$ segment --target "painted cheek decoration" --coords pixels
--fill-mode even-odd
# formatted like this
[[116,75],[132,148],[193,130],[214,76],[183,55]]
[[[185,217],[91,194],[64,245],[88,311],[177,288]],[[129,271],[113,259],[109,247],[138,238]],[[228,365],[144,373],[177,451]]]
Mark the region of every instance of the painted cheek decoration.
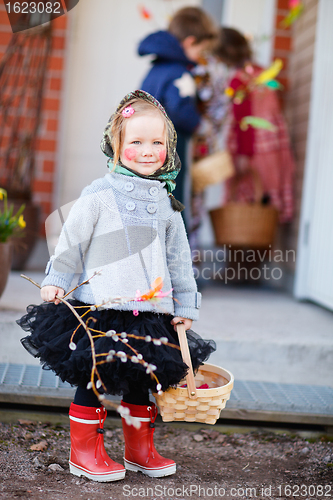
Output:
[[135,158],[136,154],[136,150],[133,148],[128,148],[124,150],[124,155],[126,159],[126,160],[131,161]]
[[161,150],[159,153],[159,158],[162,163],[163,165],[166,158],[166,150]]

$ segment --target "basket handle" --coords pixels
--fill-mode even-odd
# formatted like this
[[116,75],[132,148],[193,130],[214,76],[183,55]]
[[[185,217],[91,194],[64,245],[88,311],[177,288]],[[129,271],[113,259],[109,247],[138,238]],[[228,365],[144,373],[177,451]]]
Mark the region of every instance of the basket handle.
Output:
[[190,399],[196,399],[197,395],[195,383],[193,369],[189,349],[187,339],[186,332],[184,324],[180,323],[177,326],[177,332],[183,361],[189,368],[186,378],[188,393]]

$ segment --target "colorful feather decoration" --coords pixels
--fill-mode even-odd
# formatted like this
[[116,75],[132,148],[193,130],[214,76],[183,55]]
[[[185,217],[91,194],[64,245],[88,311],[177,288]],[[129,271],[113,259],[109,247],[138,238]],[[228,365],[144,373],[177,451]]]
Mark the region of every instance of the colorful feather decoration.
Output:
[[140,301],[145,301],[162,298],[166,296],[170,295],[173,289],[167,292],[163,292],[161,291],[163,287],[163,281],[161,277],[159,277],[152,283],[152,287],[146,294],[140,295],[140,291],[137,291],[137,295],[135,300]]
[[246,116],[244,117],[243,117],[239,125],[241,129],[241,130],[245,131],[247,130],[250,125],[251,127],[259,129],[263,129],[274,132],[277,128],[276,126],[267,120],[263,118],[254,116]]
[[280,59],[276,59],[270,67],[259,74],[254,80],[255,84],[259,85],[264,84],[268,81],[274,80],[275,78],[280,72],[283,66],[283,61]]
[[281,90],[283,89],[283,85],[279,82],[278,81],[273,79],[266,82],[265,85],[273,90]]
[[138,7],[140,15],[141,15],[142,19],[147,20],[151,20],[153,16],[152,15],[150,11],[144,6],[143,5],[139,5]]
[[302,1],[298,0],[290,0],[289,5],[289,9],[290,9],[287,16],[282,20],[280,24],[282,28],[287,28],[293,24],[300,16],[302,13],[304,9],[304,5]]

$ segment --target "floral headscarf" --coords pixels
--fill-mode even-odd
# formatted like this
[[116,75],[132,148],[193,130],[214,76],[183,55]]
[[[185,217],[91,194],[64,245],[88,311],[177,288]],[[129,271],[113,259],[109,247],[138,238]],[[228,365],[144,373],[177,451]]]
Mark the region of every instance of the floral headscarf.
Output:
[[[181,168],[181,163],[176,151],[177,139],[177,135],[174,127],[163,106],[153,96],[146,92],[141,90],[136,90],[126,95],[119,104],[115,113],[110,118],[104,131],[103,138],[101,142],[101,148],[104,154],[109,158],[108,166],[110,163],[115,172],[124,172],[124,169],[133,175],[149,179],[164,181],[166,185],[174,210],[181,211],[185,208],[180,202],[173,197],[172,192],[176,185],[175,180]],[[160,110],[166,118],[169,124],[171,132],[168,135],[168,146],[166,159],[163,165],[153,173],[148,175],[141,174],[127,167],[119,160],[114,169],[113,164],[114,153],[110,138],[111,132],[111,127],[113,120],[122,108],[126,107],[126,103],[134,98],[138,98],[150,102]]]

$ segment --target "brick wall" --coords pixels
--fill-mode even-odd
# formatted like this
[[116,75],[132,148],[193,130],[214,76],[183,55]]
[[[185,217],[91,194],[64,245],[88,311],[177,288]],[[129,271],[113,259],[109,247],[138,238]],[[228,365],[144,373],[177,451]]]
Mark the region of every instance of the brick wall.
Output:
[[[46,78],[41,121],[38,135],[37,146],[35,178],[33,185],[33,200],[42,207],[42,223],[41,227],[44,228],[44,221],[53,208],[53,194],[55,185],[59,136],[59,126],[62,94],[64,62],[66,45],[67,31],[67,16],[62,16],[52,21],[52,50],[48,66]],[[8,19],[4,4],[0,2],[0,60],[4,55],[8,44],[12,36],[12,32]]]
[[289,77],[290,59],[293,47],[292,28],[282,28],[281,23],[288,13],[288,8],[289,0],[277,0],[275,23],[275,29],[273,47],[273,59],[280,58],[283,62],[283,68],[278,77],[278,79],[284,87],[284,90],[280,94],[282,104],[284,107],[286,95],[289,89]]
[[[273,59],[280,58],[284,61],[284,67],[278,78],[284,86],[284,90],[280,95],[282,104],[287,121],[296,162],[296,167],[294,188],[295,204],[295,212],[293,221],[290,225],[280,228],[279,241],[279,247],[286,250],[291,249],[297,250],[297,242],[299,226],[302,195],[304,165],[305,159],[311,87],[312,77],[312,70],[317,14],[318,0],[304,0],[304,11],[297,21],[290,27],[286,29],[281,28],[281,21],[287,15],[289,0],[277,0],[276,19],[276,29],[274,39]],[[286,266],[292,274],[295,269],[295,262],[289,262]]]
[[[285,238],[285,243],[287,247],[297,249],[297,243],[299,228],[302,194],[304,169],[308,131],[309,109],[311,93],[312,76],[318,5],[318,0],[304,0],[304,10],[302,16],[298,19],[293,28],[293,50],[290,55],[289,61],[290,65],[289,70],[289,91],[286,97],[286,112],[291,134],[292,145],[294,150],[296,162],[295,183],[295,215],[291,226],[287,232]],[[294,271],[294,266],[291,266],[291,270]]]

